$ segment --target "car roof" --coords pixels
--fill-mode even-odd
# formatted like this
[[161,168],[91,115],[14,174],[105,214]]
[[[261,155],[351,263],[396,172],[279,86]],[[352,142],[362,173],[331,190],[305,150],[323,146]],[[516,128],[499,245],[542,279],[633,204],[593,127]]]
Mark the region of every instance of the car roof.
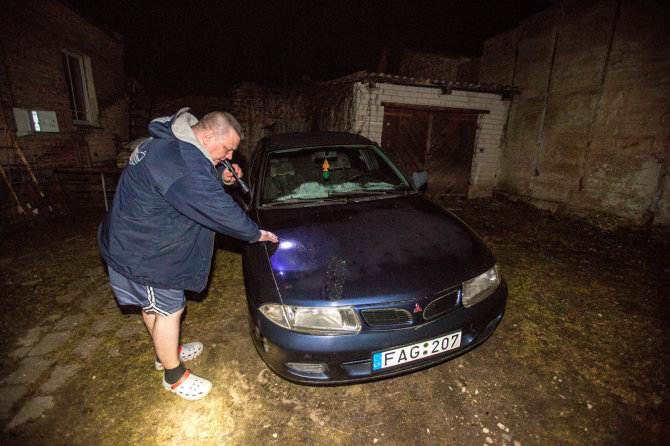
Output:
[[303,132],[301,133],[290,133],[273,135],[263,139],[267,141],[266,150],[270,151],[287,148],[316,146],[323,145],[348,145],[353,144],[376,145],[375,143],[368,139],[357,134],[344,132]]

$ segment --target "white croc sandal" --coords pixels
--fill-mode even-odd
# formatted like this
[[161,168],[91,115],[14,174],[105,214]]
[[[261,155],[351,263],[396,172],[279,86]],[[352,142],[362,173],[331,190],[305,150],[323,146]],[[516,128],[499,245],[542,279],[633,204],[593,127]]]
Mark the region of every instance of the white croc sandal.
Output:
[[212,387],[211,381],[195,375],[190,372],[188,369],[186,372],[178,382],[172,385],[168,384],[163,377],[163,387],[168,390],[188,400],[196,400],[202,398],[208,394]]
[[[193,359],[201,354],[203,350],[203,344],[196,341],[179,346],[179,358],[181,362],[187,361]],[[157,358],[155,361],[155,368],[160,371],[164,369],[163,365]]]

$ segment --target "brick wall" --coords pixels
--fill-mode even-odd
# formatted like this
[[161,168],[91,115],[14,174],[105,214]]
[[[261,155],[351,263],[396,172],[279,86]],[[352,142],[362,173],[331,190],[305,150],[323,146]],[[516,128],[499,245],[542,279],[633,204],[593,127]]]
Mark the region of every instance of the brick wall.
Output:
[[640,223],[670,224],[670,197],[668,167],[670,160],[670,38],[667,28],[670,18],[670,7],[662,0],[596,0],[589,2],[564,0],[523,21],[518,28],[494,37],[485,42],[481,73],[482,82],[515,83],[523,92],[513,98],[497,186],[500,190],[526,198],[539,206],[580,214],[605,212]]
[[[102,165],[114,160],[117,144],[128,138],[128,96],[126,92],[126,79],[123,69],[123,44],[120,37],[97,27],[57,1],[49,0],[8,0],[3,2],[0,17],[0,36],[2,43],[2,72],[0,90],[3,90],[1,107],[9,128],[15,127],[12,107],[56,111],[59,133],[41,133],[17,138],[19,143],[31,159],[39,161],[37,169],[65,166],[76,166],[75,143],[80,148],[89,147],[92,165]],[[63,48],[90,57],[94,85],[99,111],[99,121],[95,127],[74,127],[62,52]],[[87,153],[83,165],[88,165]]]
[[385,101],[406,104],[484,110],[490,113],[479,115],[471,173],[469,195],[471,197],[485,196],[491,193],[496,183],[496,174],[500,153],[501,138],[507,114],[507,102],[503,101],[499,94],[454,90],[449,94],[442,94],[441,89],[416,86],[397,85],[388,83],[378,83],[373,89],[360,82],[354,85],[354,98],[355,120],[353,131],[381,144],[383,127],[384,109],[381,103]]

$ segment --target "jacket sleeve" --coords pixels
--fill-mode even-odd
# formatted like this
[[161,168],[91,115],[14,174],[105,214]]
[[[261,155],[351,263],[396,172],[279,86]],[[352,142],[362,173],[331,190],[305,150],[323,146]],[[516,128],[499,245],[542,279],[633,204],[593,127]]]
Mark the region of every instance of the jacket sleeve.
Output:
[[182,178],[171,185],[164,195],[166,201],[181,213],[202,225],[214,231],[252,243],[257,242],[261,235],[258,227],[244,212],[231,196],[226,193],[214,177],[205,176],[192,173]]

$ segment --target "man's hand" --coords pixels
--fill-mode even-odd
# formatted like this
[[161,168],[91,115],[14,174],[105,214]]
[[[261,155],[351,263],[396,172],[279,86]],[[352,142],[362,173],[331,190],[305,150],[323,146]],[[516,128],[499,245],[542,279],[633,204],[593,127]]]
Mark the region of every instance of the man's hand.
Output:
[[[226,169],[224,169],[222,173],[222,178],[225,183],[231,183],[235,182],[235,178],[230,170]],[[242,171],[238,164],[232,164],[233,169],[234,168],[236,173],[239,178],[242,178]]]
[[278,243],[278,237],[273,233],[268,231],[260,230],[261,234],[261,236],[258,242],[262,242],[269,241],[273,243]]

